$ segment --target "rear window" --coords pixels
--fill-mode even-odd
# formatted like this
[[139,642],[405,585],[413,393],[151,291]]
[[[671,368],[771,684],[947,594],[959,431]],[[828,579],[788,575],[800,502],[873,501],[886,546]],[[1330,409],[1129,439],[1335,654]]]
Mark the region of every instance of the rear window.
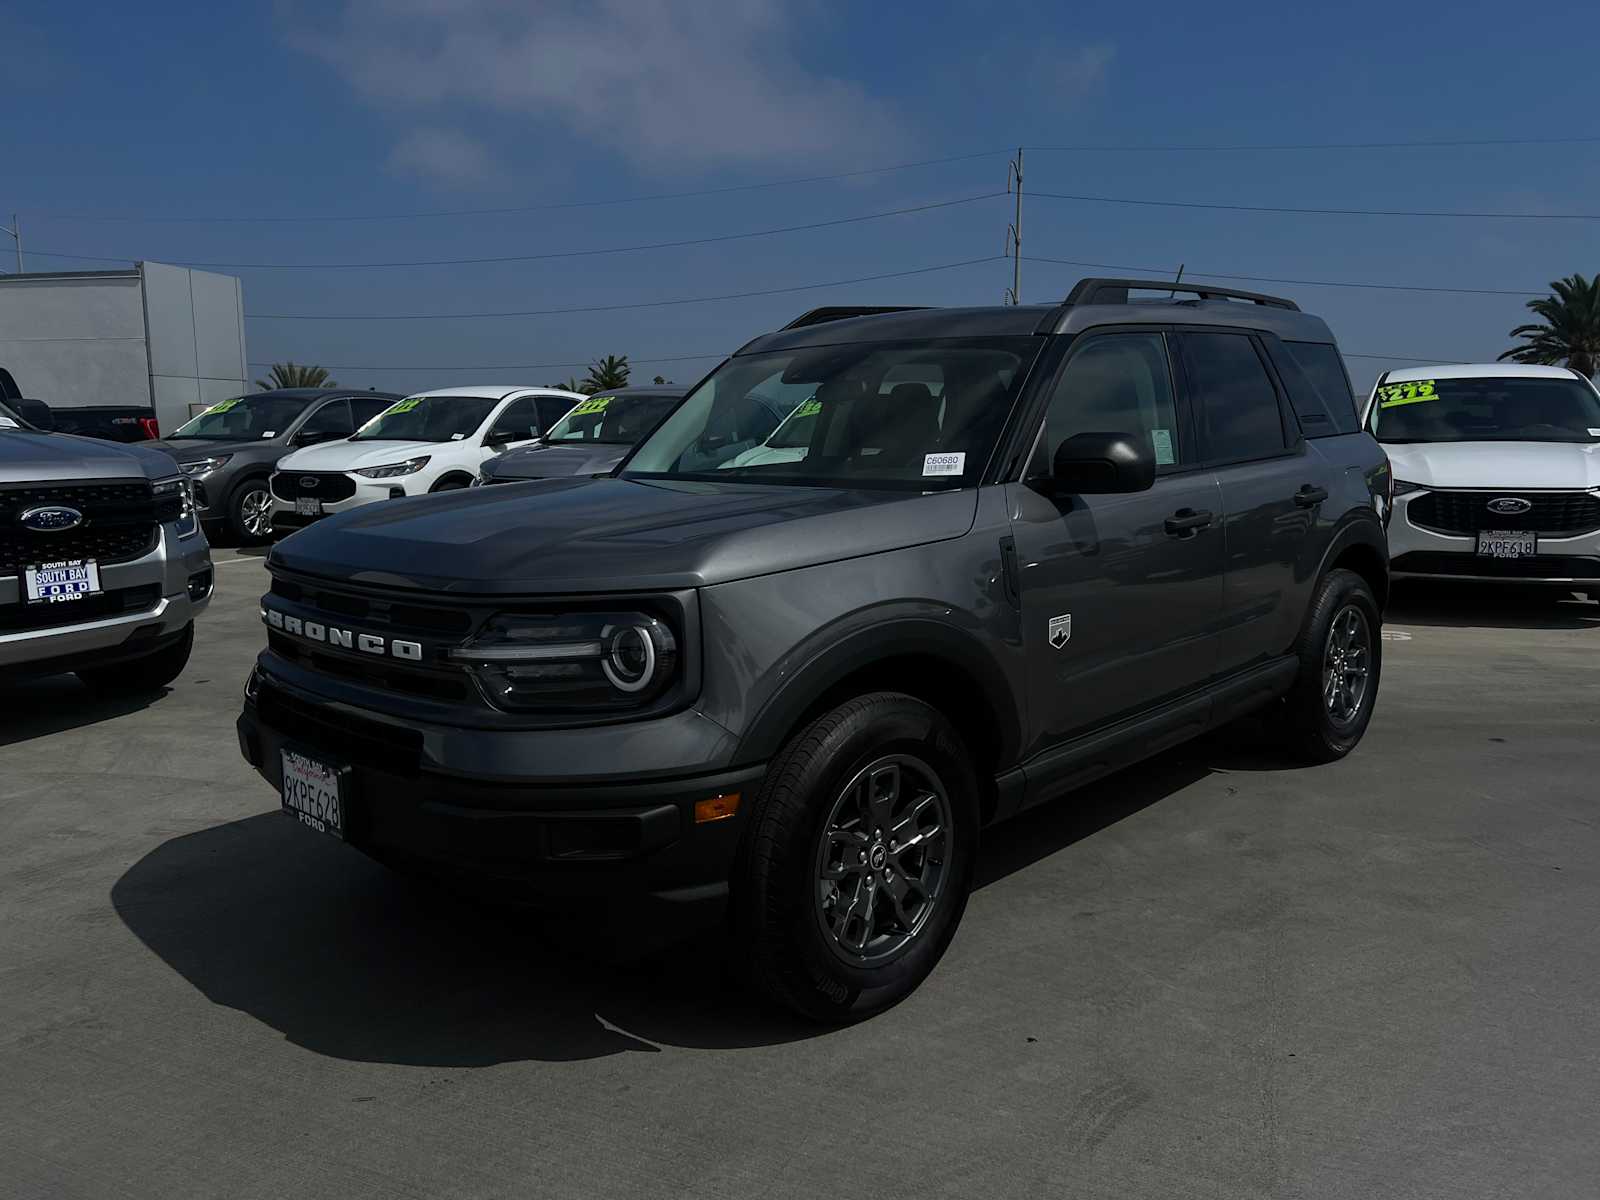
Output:
[[1288,352],[1288,361],[1280,361],[1281,356],[1273,355],[1306,438],[1312,438],[1354,433],[1360,428],[1359,416],[1342,359],[1335,344],[1287,341],[1282,343]]

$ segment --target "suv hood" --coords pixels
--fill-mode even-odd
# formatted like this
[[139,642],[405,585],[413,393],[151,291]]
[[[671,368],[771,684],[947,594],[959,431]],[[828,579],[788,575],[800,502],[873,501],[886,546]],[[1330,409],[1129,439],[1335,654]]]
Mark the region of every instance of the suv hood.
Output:
[[153,480],[177,475],[176,465],[170,455],[148,448],[149,444],[124,444],[71,435],[18,430],[0,430],[0,478],[32,482],[143,477]]
[[279,461],[279,470],[326,471],[343,471],[404,461],[410,458],[437,454],[462,443],[383,440],[352,442],[347,438],[295,451]]
[[619,463],[631,446],[607,443],[541,444],[507,451],[486,463],[483,471],[498,480],[519,479],[540,479],[608,472]]
[[1587,490],[1600,487],[1600,443],[1518,442],[1450,442],[1442,443],[1386,443],[1383,447],[1390,460],[1395,478],[1434,488]]
[[539,594],[697,587],[958,537],[970,530],[976,511],[975,489],[932,494],[739,484],[570,478],[535,483],[500,485],[368,505],[318,522],[282,541],[272,551],[268,564],[353,582],[468,594]]
[[242,452],[277,444],[277,439],[185,439],[175,441],[161,440],[145,442],[143,446],[163,451],[181,463],[191,462],[210,457]]

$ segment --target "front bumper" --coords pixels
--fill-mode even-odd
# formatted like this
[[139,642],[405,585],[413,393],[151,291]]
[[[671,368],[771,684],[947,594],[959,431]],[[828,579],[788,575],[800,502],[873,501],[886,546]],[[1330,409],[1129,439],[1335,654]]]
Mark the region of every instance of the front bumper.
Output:
[[1409,516],[1410,502],[1427,494],[1427,489],[1396,498],[1388,535],[1392,578],[1399,580],[1429,579],[1568,587],[1575,590],[1600,589],[1600,529],[1575,535],[1539,534],[1537,556],[1521,559],[1499,559],[1477,555],[1477,535],[1451,535],[1413,524]]
[[322,502],[321,514],[303,516],[297,513],[295,502],[284,500],[273,491],[272,498],[271,521],[275,529],[290,530],[302,528],[324,517],[405,495],[421,495],[427,490],[419,487],[416,475],[374,480],[347,472],[347,477],[355,483],[355,494],[342,500]]
[[[180,539],[174,525],[165,525],[154,549],[139,559],[101,566],[100,579],[103,592],[127,597],[134,607],[69,624],[56,624],[35,628],[0,627],[0,674],[38,676],[109,664],[146,655],[173,641],[208,606],[215,582],[208,544],[202,532]],[[22,607],[23,581],[19,576],[0,577],[0,612],[18,612]]]
[[[242,755],[276,790],[281,790],[281,749],[306,750],[329,764],[349,767],[350,794],[345,801],[346,840],[380,860],[413,864],[437,873],[552,896],[624,897],[642,895],[687,902],[723,894],[739,841],[764,766],[637,782],[549,778],[522,780],[473,774],[473,765],[506,757],[489,743],[554,737],[545,731],[477,731],[465,745],[456,730],[450,744],[462,747],[461,761],[424,761],[425,731],[372,714],[359,716],[257,670],[236,726]],[[734,817],[696,824],[695,802],[737,792],[744,799]],[[554,743],[549,761],[563,761]],[[481,741],[478,754],[470,751],[470,741]]]

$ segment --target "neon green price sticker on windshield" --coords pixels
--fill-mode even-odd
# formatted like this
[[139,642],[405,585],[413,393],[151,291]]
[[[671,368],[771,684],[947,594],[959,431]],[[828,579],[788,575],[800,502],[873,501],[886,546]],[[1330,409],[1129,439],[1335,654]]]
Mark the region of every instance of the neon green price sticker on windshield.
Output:
[[388,414],[395,414],[408,412],[415,409],[421,404],[421,397],[413,397],[401,401],[397,403],[388,410]]
[[235,408],[240,402],[242,398],[237,397],[226,399],[207,410],[206,415],[226,413]]
[[608,408],[613,396],[595,396],[580,402],[576,408],[572,410],[571,416],[581,416],[604,412]]
[[821,411],[822,404],[820,400],[811,399],[806,401],[799,406],[793,415],[797,419],[815,415]]
[[1435,391],[1435,380],[1416,380],[1382,386],[1377,389],[1379,406],[1385,409],[1441,399]]

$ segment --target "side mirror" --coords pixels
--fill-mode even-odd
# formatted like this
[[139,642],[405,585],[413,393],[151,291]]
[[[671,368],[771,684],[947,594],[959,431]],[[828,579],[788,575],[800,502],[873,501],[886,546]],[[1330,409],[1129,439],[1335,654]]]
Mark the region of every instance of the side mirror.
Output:
[[320,431],[301,431],[294,439],[294,444],[299,447],[312,446],[349,437],[351,434],[330,430]]
[[504,448],[517,438],[511,430],[491,430],[483,437],[483,445],[487,448]]
[[1051,478],[1056,492],[1079,494],[1118,494],[1149,490],[1155,481],[1156,465],[1154,454],[1143,438],[1124,433],[1085,432],[1068,438],[1058,446],[1053,457]]
[[19,398],[7,402],[10,408],[28,424],[41,431],[55,431],[56,422],[52,411],[45,402],[34,399]]

